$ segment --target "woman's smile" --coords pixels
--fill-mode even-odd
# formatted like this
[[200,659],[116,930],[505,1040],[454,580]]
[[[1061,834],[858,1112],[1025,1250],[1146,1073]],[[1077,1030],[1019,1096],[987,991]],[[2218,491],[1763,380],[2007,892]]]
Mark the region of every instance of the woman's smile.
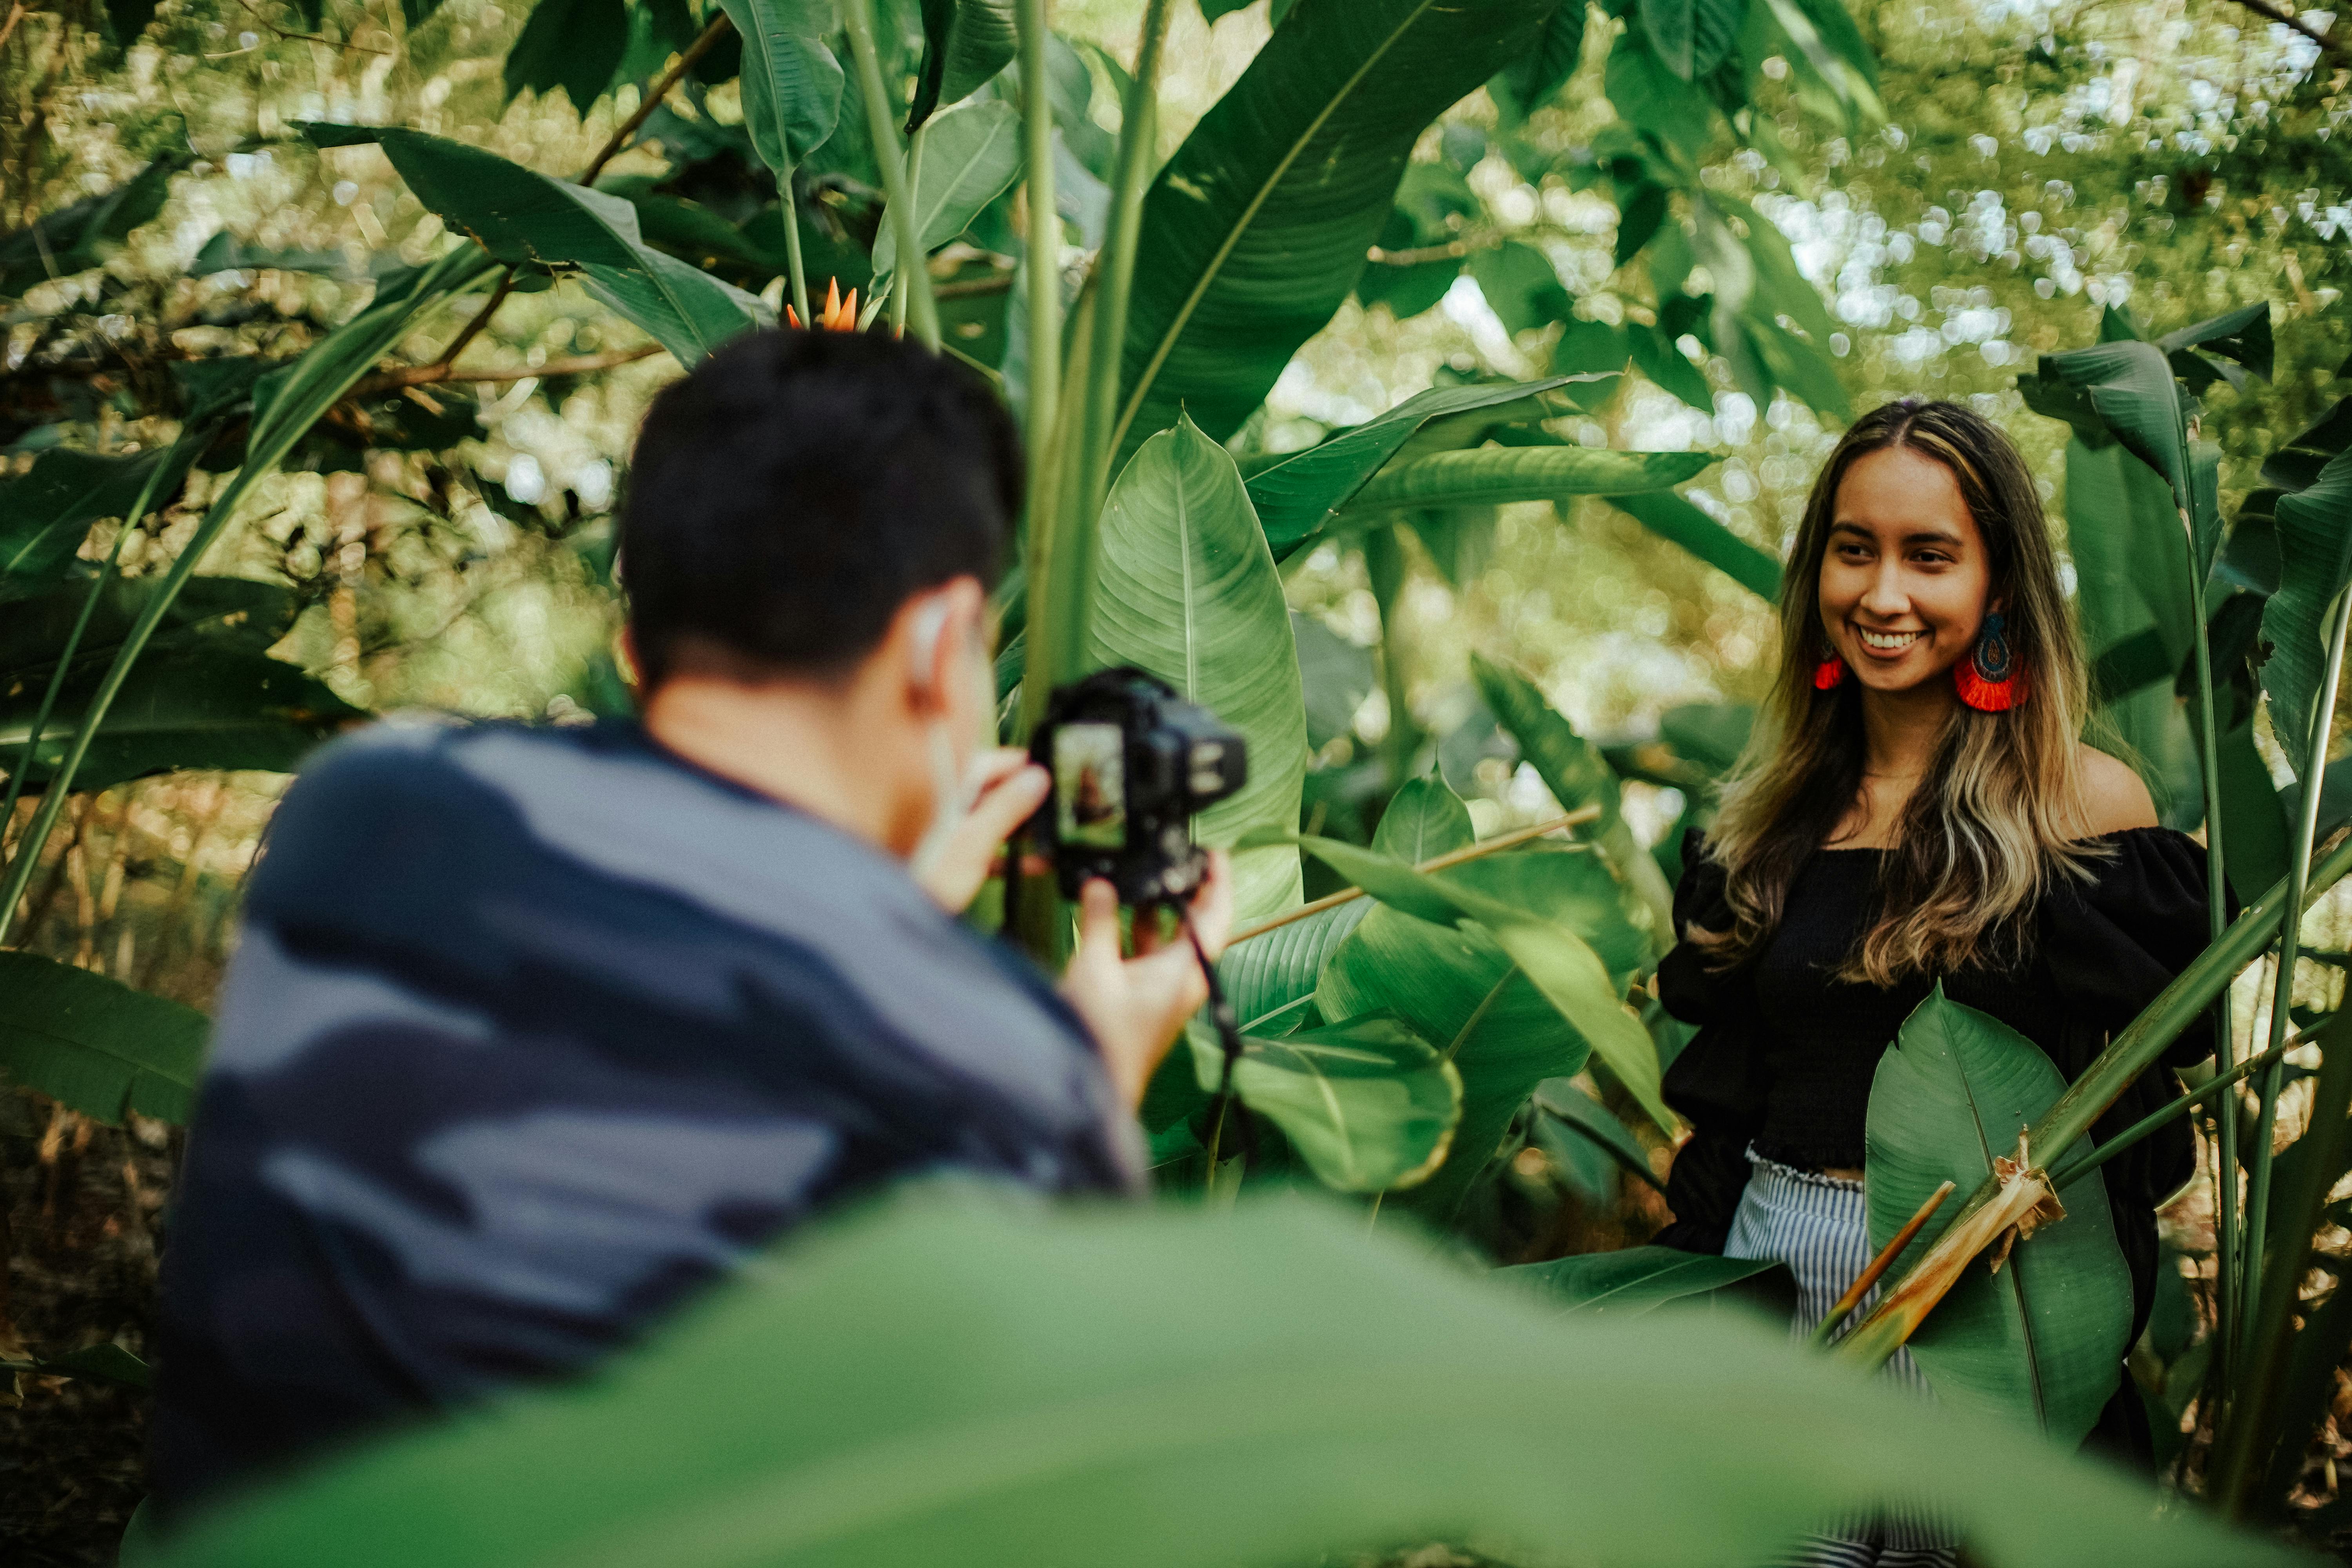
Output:
[[1870,653],[1887,658],[1898,658],[1906,653],[1927,633],[1919,629],[1897,630],[1882,630],[1849,623],[1858,641]]
[[1839,488],[1819,578],[1819,610],[1828,642],[1865,687],[1886,692],[1926,689],[1966,655],[1988,611],[1991,577],[1984,538],[1949,468],[1919,453],[1899,447],[1870,452],[1850,465]]

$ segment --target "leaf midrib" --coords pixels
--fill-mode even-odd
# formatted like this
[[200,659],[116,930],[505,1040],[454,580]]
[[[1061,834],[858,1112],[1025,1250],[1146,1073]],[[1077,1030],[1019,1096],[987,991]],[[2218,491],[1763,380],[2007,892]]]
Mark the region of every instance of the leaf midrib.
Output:
[[[2008,1291],[2015,1309],[2036,1419],[2046,1429],[2048,1423],[2047,1407],[2032,1313],[2023,1291],[2021,1280],[2022,1258],[2013,1244],[2008,1262]],[[1961,1086],[1962,1097],[1977,1136],[1986,1174],[1994,1173],[1993,1152],[1986,1136],[1983,1112],[1956,1032],[1946,1027],[1948,1045]]]
[[1294,141],[1253,195],[1213,254],[1161,336],[1110,433],[1109,449],[1118,451],[1160,368],[1208,289],[1272,193],[1337,109],[1349,99],[1364,79],[1409,29],[1435,6],[1435,0],[1423,0],[1383,39]]

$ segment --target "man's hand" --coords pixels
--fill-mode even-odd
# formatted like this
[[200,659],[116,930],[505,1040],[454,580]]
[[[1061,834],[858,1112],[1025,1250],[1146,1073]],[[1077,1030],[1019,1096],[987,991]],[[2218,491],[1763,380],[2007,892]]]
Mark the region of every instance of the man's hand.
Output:
[[[1129,1109],[1139,1107],[1147,1083],[1192,1015],[1207,1000],[1207,983],[1191,942],[1180,931],[1163,940],[1158,910],[1137,918],[1134,957],[1122,957],[1117,894],[1109,882],[1097,878],[1082,889],[1077,948],[1063,978],[1063,994],[1089,1026],[1102,1052],[1114,1086]],[[1206,956],[1213,961],[1223,952],[1231,929],[1233,896],[1229,857],[1222,850],[1211,852],[1209,872],[1190,906],[1191,920]]]
[[961,914],[988,878],[993,858],[1009,836],[1038,809],[1049,793],[1051,781],[1046,770],[1031,763],[1027,752],[1016,748],[993,748],[978,752],[967,767],[963,793],[972,803],[958,821],[937,857],[917,872],[918,879],[936,903],[951,914]]

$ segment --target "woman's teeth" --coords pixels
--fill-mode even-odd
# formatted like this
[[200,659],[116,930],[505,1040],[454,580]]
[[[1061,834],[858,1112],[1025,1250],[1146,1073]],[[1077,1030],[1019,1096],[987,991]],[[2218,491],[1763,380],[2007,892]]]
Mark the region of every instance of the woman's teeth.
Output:
[[1919,631],[1879,632],[1857,627],[1857,634],[1865,647],[1875,651],[1893,652],[1906,648],[1922,635]]

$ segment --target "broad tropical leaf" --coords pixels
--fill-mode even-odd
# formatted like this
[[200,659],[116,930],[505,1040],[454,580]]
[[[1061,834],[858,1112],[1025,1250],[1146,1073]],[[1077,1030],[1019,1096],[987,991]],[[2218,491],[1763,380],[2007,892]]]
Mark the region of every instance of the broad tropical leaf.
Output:
[[[2197,492],[2179,386],[2164,352],[2154,344],[2131,341],[2105,342],[2042,357],[2040,379],[2080,390],[2112,436],[2166,481],[2179,515],[2190,514]],[[2191,519],[2200,571],[2208,570],[2220,541],[2219,519]]]
[[761,323],[768,314],[756,299],[643,243],[634,207],[620,197],[547,176],[464,143],[404,129],[311,124],[305,132],[322,147],[377,142],[423,204],[503,263],[579,268],[591,292],[661,342],[682,364],[690,365],[728,338]]
[[[1242,792],[1201,814],[1193,826],[1202,843],[1227,845],[1255,827],[1290,828],[1298,819],[1307,744],[1298,669],[1281,581],[1232,458],[1186,420],[1146,444],[1121,473],[1104,507],[1087,647],[1096,666],[1133,665],[1160,677],[1240,731],[1249,742],[1249,779]],[[1282,911],[1302,897],[1297,850],[1276,845],[1241,850],[1235,857],[1237,917],[1244,924]]]
[[1220,975],[1241,1026],[1251,1033],[1278,1035],[1307,1023],[1324,963],[1378,906],[1375,901],[1365,898],[1324,910],[1230,947],[1218,963]]
[[1670,489],[1611,496],[1610,504],[1635,519],[1653,532],[1689,552],[1769,602],[1777,602],[1782,577],[1781,563],[1775,554],[1746,541]]
[[1599,750],[1578,733],[1524,677],[1474,655],[1472,670],[1487,705],[1564,810],[1597,805],[1602,812],[1596,836],[1611,865],[1648,911],[1650,939],[1662,951],[1670,934],[1672,893],[1654,858],[1641,848],[1623,816],[1619,779]]
[[187,1122],[210,1025],[204,1014],[90,972],[26,952],[0,951],[0,1068],[9,1080],[41,1092],[111,1126],[131,1111],[180,1124]]
[[1428,425],[1452,416],[1506,408],[1577,379],[1564,376],[1522,384],[1434,388],[1418,394],[1376,418],[1338,432],[1323,442],[1258,471],[1248,481],[1249,492],[1276,557],[1288,555],[1324,529],[1364,484]]
[[[2001,1415],[2046,1431],[2053,1442],[2070,1448],[2086,1434],[2116,1387],[2130,1335],[2132,1307],[2128,1272],[2110,1219],[2103,1177],[2095,1170],[2059,1193],[2067,1215],[2016,1243],[2000,1273],[1971,1267],[1909,1341],[1911,1349],[1943,1405]],[[1945,1180],[1967,1194],[1992,1174],[1994,1157],[2016,1158],[2020,1133],[2058,1099],[2066,1083],[2041,1048],[1989,1016],[1948,1000],[1939,987],[1907,1020],[1876,1069],[1867,1112],[1865,1179],[1871,1245],[1883,1248]],[[1949,1203],[1923,1230],[1889,1273],[1893,1278],[1923,1255],[1960,1210]]]
[[[924,131],[913,198],[919,241],[926,255],[961,234],[983,209],[1009,187],[1020,171],[1022,129],[1018,111],[1009,103],[991,98],[962,104],[933,118]],[[890,272],[898,262],[895,236],[887,218],[873,250],[876,275]]]
[[909,134],[919,129],[940,106],[959,103],[999,73],[1017,54],[1018,34],[1015,0],[922,0],[924,46],[907,126]]
[[1530,47],[1553,0],[1352,0],[1351,4],[1307,5],[1287,18],[1161,170],[1147,196],[1126,336],[1118,445],[1121,458],[1184,413],[1221,442],[1259,405],[1299,344],[1323,326],[1352,289],[1386,221],[1414,142],[1435,116]]
[[2274,648],[2261,672],[2277,739],[2299,776],[2306,771],[2312,730],[2324,717],[2316,713],[2333,611],[2352,580],[2352,452],[2332,458],[2307,489],[2278,497],[2273,510],[2281,557],[2281,585],[2263,610],[2263,631]]
[[1573,74],[1580,59],[1588,6],[1578,0],[1567,0],[1545,24],[1534,46],[1517,59],[1506,65],[1488,84],[1489,92],[1510,119],[1521,119],[1551,99]]
[[1567,1077],[1545,1080],[1536,1087],[1534,1097],[1536,1109],[1601,1148],[1630,1173],[1663,1193],[1664,1184],[1655,1173],[1647,1152],[1619,1119]]
[[629,20],[624,0],[538,0],[510,50],[504,67],[505,95],[510,99],[527,89],[545,93],[562,87],[574,110],[583,119],[612,79],[628,47]]
[[[2092,445],[2078,434],[2066,447],[2067,544],[2077,571],[2077,606],[2085,644],[2110,686],[2093,691],[2102,722],[2132,756],[2168,826],[2192,829],[2205,816],[2201,773],[2189,716],[2174,688],[2174,677],[2188,665],[2194,644],[2194,608],[2177,505],[2158,474],[2111,438]],[[2119,653],[2145,642],[2150,654],[2146,670],[2119,680]]]
[[[1444,1162],[1462,1111],[1463,1084],[1454,1064],[1442,1057],[1411,1024],[1391,1013],[1373,1013],[1278,1037],[1249,1037],[1234,1069],[1234,1090],[1252,1110],[1273,1121],[1319,1180],[1342,1192],[1372,1193],[1415,1186]],[[1199,1087],[1213,1093],[1222,1074],[1222,1055],[1212,1035],[1194,1030],[1189,1034]]]
[[1578,1313],[1622,1319],[1643,1316],[1666,1307],[1734,1301],[1764,1313],[1793,1310],[1794,1283],[1785,1264],[1691,1253],[1663,1247],[1641,1247],[1609,1252],[1579,1255],[1498,1269],[1496,1277],[1537,1288]]
[[[138,663],[111,701],[73,777],[75,789],[95,790],[149,774],[186,768],[291,772],[301,756],[341,727],[368,717],[299,668],[254,652],[220,648],[189,647],[151,652]],[[70,747],[103,667],[92,662],[79,678],[69,675],[45,730],[27,777],[35,790],[49,779]],[[46,673],[10,696],[0,696],[0,778],[16,766],[46,686]]]
[[1293,612],[1292,627],[1298,656],[1309,748],[1318,749],[1339,736],[1350,732],[1358,711],[1378,684],[1371,651],[1336,633],[1316,617]]
[[1408,780],[1391,799],[1375,833],[1372,848],[1412,866],[1472,846],[1477,837],[1465,804],[1441,780],[1431,776]]
[[1423,508],[1553,500],[1577,495],[1622,495],[1668,489],[1691,479],[1718,459],[1705,453],[1639,453],[1563,446],[1490,447],[1473,450],[1437,453],[1384,469],[1357,490],[1345,508],[1352,514],[1404,507]]
[[[1292,1563],[1475,1531],[1546,1558],[1660,1568],[1767,1561],[1822,1518],[1932,1492],[1978,1556],[2006,1568],[2128,1562],[2136,1568],[2287,1568],[2288,1550],[2178,1509],[2159,1518],[2140,1484],[2053,1449],[2021,1464],[2008,1427],[1958,1410],[1926,1408],[1790,1346],[1785,1331],[1724,1314],[1682,1321],[1580,1317],[1433,1258],[1421,1242],[1366,1231],[1360,1213],[1293,1200],[1243,1204],[1235,1213],[994,1204],[965,1193],[895,1204],[786,1249],[780,1266],[748,1271],[596,1376],[408,1430],[194,1519],[158,1555],[158,1568],[505,1568],[525,1559],[635,1568],[950,1563],[979,1568],[1214,1568]],[[1725,1443],[1724,1432],[1802,1431],[1804,1443]]]
[[159,459],[173,462],[181,472],[163,474],[157,486],[155,505],[165,504],[176,494],[180,477],[196,454],[173,446],[127,457],[109,457],[57,447],[40,455],[25,476],[0,483],[0,603],[41,594],[66,576],[91,524],[102,518],[120,517],[133,505]]
[[845,82],[844,69],[823,40],[833,22],[830,0],[721,0],[722,6],[744,42],[740,92],[744,124],[762,162],[782,180],[832,136],[838,121]]
[[[1328,839],[1298,835],[1295,840],[1376,899],[1410,916],[1444,927],[1472,922],[1484,930],[1633,1092],[1663,1128],[1677,1125],[1660,1097],[1660,1069],[1654,1043],[1625,1003],[1621,990],[1595,949],[1572,930],[1463,883],[1464,867],[1443,878],[1428,875],[1366,848]],[[1345,1016],[1345,1009],[1326,1008],[1327,1016]],[[1551,1068],[1538,1076],[1551,1076],[1570,1068]],[[1372,926],[1369,916],[1357,939]]]
[[[294,590],[239,578],[196,576],[171,602],[147,646],[156,651],[205,648],[265,653],[290,630],[304,601]],[[11,703],[10,689],[47,682],[68,636],[86,607],[89,587],[86,580],[71,582],[41,596],[14,604],[0,624],[0,704]],[[75,661],[78,668],[105,663],[153,596],[154,584],[144,577],[110,581],[90,615]]]

